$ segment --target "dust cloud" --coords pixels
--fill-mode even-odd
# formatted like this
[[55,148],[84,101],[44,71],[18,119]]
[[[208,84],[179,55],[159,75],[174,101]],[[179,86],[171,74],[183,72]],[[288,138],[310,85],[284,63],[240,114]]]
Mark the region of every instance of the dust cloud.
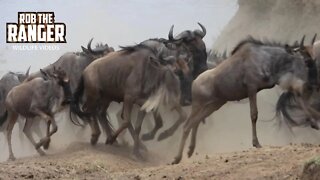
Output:
[[[99,42],[106,43],[118,50],[118,46],[133,45],[149,38],[167,37],[171,24],[175,25],[174,33],[175,34],[187,29],[193,30],[199,27],[196,22],[200,22],[207,28],[208,32],[204,40],[209,48],[212,45],[214,40],[219,34],[228,21],[237,10],[237,5],[235,0],[228,0],[224,1],[214,0],[204,0],[200,1],[194,0],[181,1],[177,0],[159,0],[155,1],[143,0],[122,0],[118,1],[112,0],[103,1],[97,0],[86,0],[74,2],[67,2],[63,0],[52,1],[46,0],[33,0],[26,2],[15,0],[11,1],[5,1],[0,4],[2,8],[0,12],[0,42],[0,76],[9,71],[16,71],[25,72],[27,68],[31,65],[31,72],[35,72],[51,63],[55,62],[60,56],[66,52],[81,51],[81,45],[86,46],[89,40],[94,37],[93,45]],[[30,11],[41,12],[54,11],[56,22],[62,22],[66,24],[67,30],[67,44],[54,44],[54,46],[58,46],[60,50],[48,51],[23,51],[13,50],[13,45],[37,45],[35,44],[5,44],[6,22],[17,22],[17,12],[28,12]],[[89,126],[85,130],[71,124],[67,117],[59,116],[57,118],[59,129],[57,133],[52,136],[52,144],[48,153],[57,151],[65,148],[74,141],[83,141],[89,144],[90,134]],[[25,137],[22,144],[19,139],[17,124],[13,133],[13,149],[16,156],[21,157],[29,155],[39,156]],[[5,138],[0,133],[0,147],[3,153],[0,156],[0,161],[5,160],[8,156]],[[119,110],[119,105],[113,104],[110,110],[112,120],[116,118],[115,113]],[[103,134],[100,139],[101,144],[105,142],[105,137]],[[117,121],[113,122],[117,128]]]
[[[152,37],[167,37],[170,25],[175,24],[175,33],[188,29],[195,29],[198,21],[205,25],[208,32],[205,38],[206,45],[222,52],[226,48],[230,50],[237,42],[249,34],[255,36],[289,42],[299,39],[306,33],[308,41],[319,28],[317,19],[320,5],[316,0],[309,1],[287,0],[238,0],[238,6],[235,0],[224,1],[212,0],[197,1],[193,0],[183,1],[173,0],[157,1],[105,1],[80,1],[75,4],[70,2],[60,1],[54,2],[35,0],[28,4],[20,5],[21,1],[3,2],[8,7],[1,13],[1,24],[16,20],[16,11],[54,11],[56,15],[56,20],[67,24],[67,44],[59,45],[60,51],[41,51],[35,52],[13,51],[11,45],[3,44],[0,48],[0,60],[1,64],[0,71],[4,73],[10,70],[17,71],[24,71],[31,63],[33,72],[53,62],[65,52],[70,51],[80,50],[80,45],[85,45],[91,37],[95,37],[95,41],[103,41],[116,48],[120,45],[129,45]],[[247,149],[251,147],[251,124],[248,101],[244,101],[227,104],[207,118],[205,124],[201,124],[198,131],[196,153],[203,154],[211,154],[219,152],[227,152]],[[258,135],[261,145],[283,145],[292,142],[303,142],[318,143],[320,139],[319,132],[309,129],[298,128],[294,129],[295,135],[289,133],[288,129],[279,126],[279,121],[273,120],[276,100],[281,92],[278,88],[263,90],[258,95],[258,105],[259,117],[257,127]],[[56,118],[58,122],[59,130],[52,138],[52,143],[48,154],[53,153],[65,148],[75,141],[87,142],[89,146],[90,131],[88,127],[82,129],[70,123],[67,117],[61,115]],[[182,133],[181,128],[172,137],[160,142],[155,141],[145,142],[150,151],[160,154],[166,162],[176,154]],[[18,126],[15,127],[13,146],[16,157],[20,157],[38,154],[29,143],[21,144],[18,135]],[[171,126],[178,117],[174,112],[169,113],[167,108],[161,110],[164,121],[164,126],[159,132]],[[113,103],[109,111],[112,122],[117,128],[116,114],[119,110],[119,105]],[[5,139],[0,137],[1,152],[0,161],[4,160],[8,157]],[[149,114],[143,125],[141,135],[153,126],[153,120]],[[101,135],[99,143],[104,143],[106,135]],[[130,137],[126,135],[128,140],[132,143]],[[188,106],[185,110],[190,113]],[[136,113],[132,116],[136,118]],[[5,33],[1,30],[1,34]]]

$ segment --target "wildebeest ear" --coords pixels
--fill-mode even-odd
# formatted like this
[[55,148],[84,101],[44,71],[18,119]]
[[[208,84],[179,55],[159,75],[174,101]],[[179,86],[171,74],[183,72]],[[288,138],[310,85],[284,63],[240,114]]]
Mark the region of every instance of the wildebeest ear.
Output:
[[40,68],[40,72],[42,73],[44,79],[47,80],[49,77],[48,73],[41,69]]
[[287,44],[285,44],[285,49],[287,53],[292,54],[293,52],[292,48]]
[[114,52],[115,51],[113,47],[109,47],[109,52]]
[[299,46],[299,42],[296,40],[293,45],[295,47]]
[[81,47],[83,52],[87,54],[90,54],[89,50],[82,46]]

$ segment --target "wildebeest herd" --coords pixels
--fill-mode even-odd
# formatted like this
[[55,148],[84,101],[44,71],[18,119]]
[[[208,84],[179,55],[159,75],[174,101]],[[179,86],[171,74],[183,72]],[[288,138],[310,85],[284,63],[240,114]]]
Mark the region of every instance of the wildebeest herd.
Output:
[[[124,130],[128,129],[134,141],[133,154],[139,158],[143,158],[141,151],[146,149],[141,140],[152,140],[163,124],[163,120],[158,110],[160,106],[165,106],[179,114],[179,118],[173,125],[158,136],[158,140],[162,140],[171,136],[184,121],[182,137],[178,153],[173,162],[175,164],[181,161],[185,143],[191,130],[191,142],[189,147],[188,156],[192,156],[195,148],[198,125],[207,117],[229,101],[237,101],[245,98],[249,98],[252,127],[252,143],[254,147],[261,147],[257,137],[256,124],[258,116],[257,101],[257,93],[261,90],[271,88],[278,84],[285,91],[280,97],[277,104],[277,114],[282,117],[291,125],[307,125],[313,128],[319,129],[317,122],[320,108],[319,103],[313,103],[319,89],[320,43],[316,41],[316,34],[309,45],[304,45],[305,35],[301,40],[292,45],[266,41],[261,41],[249,36],[238,43],[228,58],[226,53],[218,57],[212,50],[207,57],[206,47],[203,39],[206,34],[206,29],[202,24],[198,23],[201,29],[183,31],[177,35],[173,36],[173,25],[170,29],[168,39],[162,38],[152,38],[132,46],[120,46],[120,50],[116,51],[107,45],[99,44],[95,48],[91,48],[92,38],[86,48],[82,46],[82,52],[69,52],[64,54],[55,62],[29,75],[29,68],[25,74],[10,72],[3,76],[0,82],[0,126],[6,133],[9,151],[9,160],[15,160],[11,143],[11,134],[17,119],[23,127],[23,132],[41,156],[45,154],[42,148],[47,149],[50,143],[50,137],[59,130],[54,117],[58,112],[68,109],[70,119],[75,125],[84,126],[88,124],[91,129],[91,144],[95,146],[101,133],[100,126],[107,135],[106,144],[113,144]],[[118,129],[114,130],[107,112],[109,105],[113,102],[122,102],[121,117],[122,121]],[[152,113],[155,123],[154,129],[140,137],[141,128],[146,113]],[[30,128],[37,125],[33,118],[39,118],[46,121],[46,134],[44,137],[38,128]],[[131,123],[131,116],[134,104],[140,107],[135,124]],[[294,119],[292,113],[297,110],[301,111],[306,115],[304,120]],[[31,130],[36,130],[37,135],[41,138],[39,142],[35,142]],[[191,114],[188,116],[183,107],[191,105]],[[218,59],[212,63],[211,58]]]

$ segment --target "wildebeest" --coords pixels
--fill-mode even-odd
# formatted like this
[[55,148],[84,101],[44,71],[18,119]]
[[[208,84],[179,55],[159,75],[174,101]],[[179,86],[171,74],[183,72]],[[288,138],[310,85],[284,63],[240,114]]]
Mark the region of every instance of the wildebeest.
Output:
[[[193,75],[193,80],[198,77],[198,75],[208,69],[206,48],[205,44],[203,40],[206,34],[206,29],[202,24],[198,23],[198,24],[201,28],[201,30],[197,29],[193,31],[187,30],[184,31],[180,33],[174,37],[173,35],[173,31],[174,25],[172,25],[169,32],[168,37],[169,42],[170,42],[178,46],[183,46],[187,48],[188,50],[192,55],[192,65],[193,65],[191,70]],[[182,105],[190,105],[192,99],[188,99],[183,96],[191,97],[191,87],[188,87],[190,83],[190,79],[184,79],[180,77],[181,85],[181,89],[185,89],[186,93],[182,94],[182,100],[185,100],[185,102],[181,102]]]
[[[114,51],[114,49],[113,48],[108,46],[108,44],[103,45],[101,43],[96,46],[96,48],[92,49],[91,44],[93,40],[93,37],[88,43],[86,48],[82,46],[81,45],[82,51],[83,52],[69,52],[65,53],[55,62],[43,68],[42,67],[43,71],[50,72],[53,70],[53,67],[58,67],[62,68],[69,78],[70,82],[70,88],[72,93],[74,93],[76,88],[77,87],[80,80],[81,75],[84,69],[91,63],[98,58],[106,55],[109,53]],[[33,73],[25,80],[27,81],[31,80],[37,77],[42,77],[43,75],[44,74],[39,71],[34,73]],[[100,121],[102,126],[106,129],[105,121]],[[79,124],[76,120],[75,124]],[[90,126],[92,126],[92,123],[89,123]],[[95,116],[91,118],[98,118]],[[100,134],[100,128],[99,130],[98,128],[99,132]],[[64,107],[67,108],[67,106]],[[85,121],[86,122],[89,120]]]
[[[136,156],[141,157],[139,147],[141,143],[132,126],[130,120],[131,111],[134,104],[141,106],[143,111],[149,111],[157,109],[160,104],[179,104],[180,98],[180,86],[179,81],[174,72],[180,70],[186,74],[190,73],[184,59],[181,59],[180,52],[172,51],[165,46],[158,46],[154,48],[146,42],[134,46],[122,47],[122,50],[114,52],[95,61],[88,66],[83,72],[82,78],[80,82],[71,104],[71,110],[81,116],[98,113],[101,117],[105,117],[105,112],[111,102],[123,102],[123,122],[118,130],[111,136],[108,135],[107,142],[111,144],[115,141],[117,137],[124,129],[128,128],[134,140],[134,149],[133,151]],[[95,134],[95,129],[93,129],[91,143],[94,144],[97,142],[99,134]],[[82,112],[80,106],[81,98],[83,101]]]
[[[28,77],[30,68],[29,68],[25,74],[19,73],[9,72],[4,75],[3,76],[0,80],[0,117],[3,117],[7,115],[6,113],[7,113],[5,106],[5,100],[8,93],[12,88],[18,85],[22,82]],[[0,126],[3,126],[1,125],[5,122],[0,122]]]
[[169,41],[175,42],[177,44],[182,44],[188,48],[189,52],[191,52],[193,56],[193,66],[194,64],[193,71],[193,75],[194,79],[200,74],[206,70],[208,69],[207,64],[207,57],[206,48],[205,44],[203,40],[206,34],[206,28],[200,23],[197,24],[201,27],[201,30],[198,29],[193,31],[187,30],[180,33],[174,37],[173,34],[173,30],[174,26],[171,27],[168,37]]
[[[71,94],[69,80],[65,72],[60,69],[54,69],[53,72],[40,71],[44,74],[43,78],[39,77],[23,83],[14,87],[9,92],[6,99],[6,108],[8,113],[7,139],[9,150],[9,160],[14,160],[15,158],[12,150],[11,139],[12,131],[18,117],[20,115],[26,118],[26,122],[23,131],[40,155],[46,154],[39,148],[42,146],[46,149],[48,148],[51,136],[57,131],[57,126],[54,118],[54,114],[61,110],[63,105],[67,104],[70,98]],[[30,129],[32,125],[32,118],[36,117],[40,117],[46,121],[47,125],[47,133],[46,137],[42,138],[37,144],[35,141],[31,133]],[[52,125],[52,129],[50,132],[50,125]]]
[[179,163],[181,160],[185,143],[190,132],[192,129],[191,141],[188,153],[188,157],[192,156],[195,148],[197,131],[200,122],[202,121],[212,113],[217,110],[227,102],[239,100],[249,97],[252,128],[252,143],[254,147],[261,147],[257,137],[256,127],[256,123],[258,116],[256,97],[258,92],[263,89],[271,88],[278,84],[283,88],[291,91],[298,95],[303,94],[304,86],[308,80],[308,70],[310,70],[301,54],[292,52],[291,47],[275,43],[263,42],[250,37],[239,42],[232,52],[230,57],[215,68],[202,73],[193,83],[192,88],[192,111],[184,126],[181,142],[178,153],[173,162],[173,164]]
[[[187,49],[187,51],[193,56],[190,59],[191,62],[188,63],[188,66],[192,73],[192,79],[188,76],[183,75],[182,73],[178,73],[179,79],[180,80],[181,98],[180,105],[185,106],[190,105],[191,101],[191,86],[192,82],[197,76],[203,72],[208,68],[207,63],[207,58],[206,47],[203,39],[206,34],[206,28],[202,24],[198,23],[202,30],[197,30],[199,29],[193,31],[187,30],[180,33],[174,37],[173,34],[173,30],[174,26],[172,25],[169,32],[168,36],[168,40],[163,41],[170,47],[173,46],[183,47]],[[155,125],[153,129],[149,132],[143,135],[142,138],[144,140],[149,140],[153,139],[158,130],[162,127],[163,121],[161,116],[158,111],[154,111],[153,114],[155,121]],[[184,115],[180,116],[179,120],[175,122],[175,124],[168,129],[163,132],[159,135],[158,140],[162,140],[172,135],[184,120]],[[139,130],[139,122],[141,127],[142,120],[137,120],[137,127]],[[180,115],[185,114],[181,108],[176,110],[181,112],[179,112]],[[144,115],[140,113],[140,117],[143,119]]]
[[[5,106],[5,102],[8,92],[14,87],[18,85],[24,81],[29,75],[30,67],[29,67],[25,74],[21,73],[9,72],[4,75],[3,76],[0,80],[0,119],[5,120],[7,115],[6,107]],[[24,124],[24,122],[23,121],[19,121],[19,129],[21,130],[19,133],[20,138],[21,140],[23,136],[22,131]],[[35,126],[34,129],[34,130],[38,137],[40,137],[43,135],[39,126]],[[0,127],[1,131],[4,131],[6,129],[8,122],[5,122],[1,121],[0,123]]]
[[[314,59],[308,63],[311,64],[316,63],[317,73],[311,74],[314,78],[313,79],[313,83],[315,86],[308,87],[308,91],[304,94],[304,98],[307,99],[311,107],[307,109],[299,103],[292,92],[283,92],[279,98],[276,106],[276,110],[278,118],[282,118],[279,116],[281,115],[287,124],[291,126],[307,126],[311,127],[315,129],[320,129],[318,120],[319,116],[319,112],[316,112],[320,110],[319,82],[320,76],[320,41],[315,42],[316,38],[316,35],[312,38],[311,45],[303,46],[302,48],[298,48],[305,56]],[[293,118],[292,114],[299,113],[301,116]],[[303,38],[304,39],[305,35]]]

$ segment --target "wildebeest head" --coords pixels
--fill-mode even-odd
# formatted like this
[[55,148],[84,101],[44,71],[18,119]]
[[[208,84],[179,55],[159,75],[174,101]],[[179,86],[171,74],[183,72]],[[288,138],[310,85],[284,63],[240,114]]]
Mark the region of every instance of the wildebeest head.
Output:
[[192,59],[192,55],[185,46],[184,44],[175,44],[165,39],[150,39],[139,43],[150,48],[155,52],[156,52],[156,56],[160,64],[166,66],[172,70],[179,77],[180,83],[181,96],[180,101],[182,105],[189,105],[191,102],[191,87],[193,78],[192,69],[193,71]]
[[202,30],[197,29],[197,30],[192,31],[188,30],[182,32],[175,37],[173,37],[173,30],[174,26],[172,25],[168,35],[169,41],[173,42],[176,45],[181,45],[181,44],[185,45],[188,49],[188,51],[192,53],[193,59],[193,67],[194,65],[193,73],[193,77],[194,79],[200,74],[206,70],[207,70],[207,56],[205,42],[204,44],[203,38],[206,34],[206,29],[202,24],[198,23]]
[[181,95],[180,104],[184,106],[190,105],[192,100],[191,91],[192,83],[193,79],[193,75],[192,73],[193,71],[192,56],[183,45],[179,46],[176,46],[175,49],[176,55],[177,56],[173,57],[174,61],[173,65],[175,74],[179,77],[180,83]]
[[44,75],[42,76],[47,80],[52,80],[56,82],[57,84],[63,88],[63,92],[64,92],[65,99],[63,102],[63,104],[71,103],[72,95],[70,87],[70,82],[69,78],[64,70],[62,70],[59,66],[58,70],[54,65],[52,72],[47,72],[41,69],[40,68],[40,72]]
[[98,44],[97,44],[96,48],[92,49],[91,44],[93,40],[93,37],[88,43],[87,48],[86,48],[82,46],[81,45],[82,50],[86,55],[93,56],[95,58],[101,57],[111,52],[114,52],[114,48],[113,47],[109,47],[108,44],[103,45],[102,43]]
[[318,72],[315,60],[315,58],[313,50],[313,45],[316,39],[317,34],[315,34],[311,41],[311,44],[309,45],[304,45],[305,36],[303,36],[300,42],[300,44],[296,43],[295,44],[291,50],[290,50],[292,53],[299,54],[302,56],[308,69],[308,81],[307,85],[309,88],[313,88],[318,89],[319,87],[319,83]]
[[31,65],[27,70],[25,74],[19,73],[18,72],[17,76],[20,82],[23,82],[29,75],[29,73],[30,69]]

